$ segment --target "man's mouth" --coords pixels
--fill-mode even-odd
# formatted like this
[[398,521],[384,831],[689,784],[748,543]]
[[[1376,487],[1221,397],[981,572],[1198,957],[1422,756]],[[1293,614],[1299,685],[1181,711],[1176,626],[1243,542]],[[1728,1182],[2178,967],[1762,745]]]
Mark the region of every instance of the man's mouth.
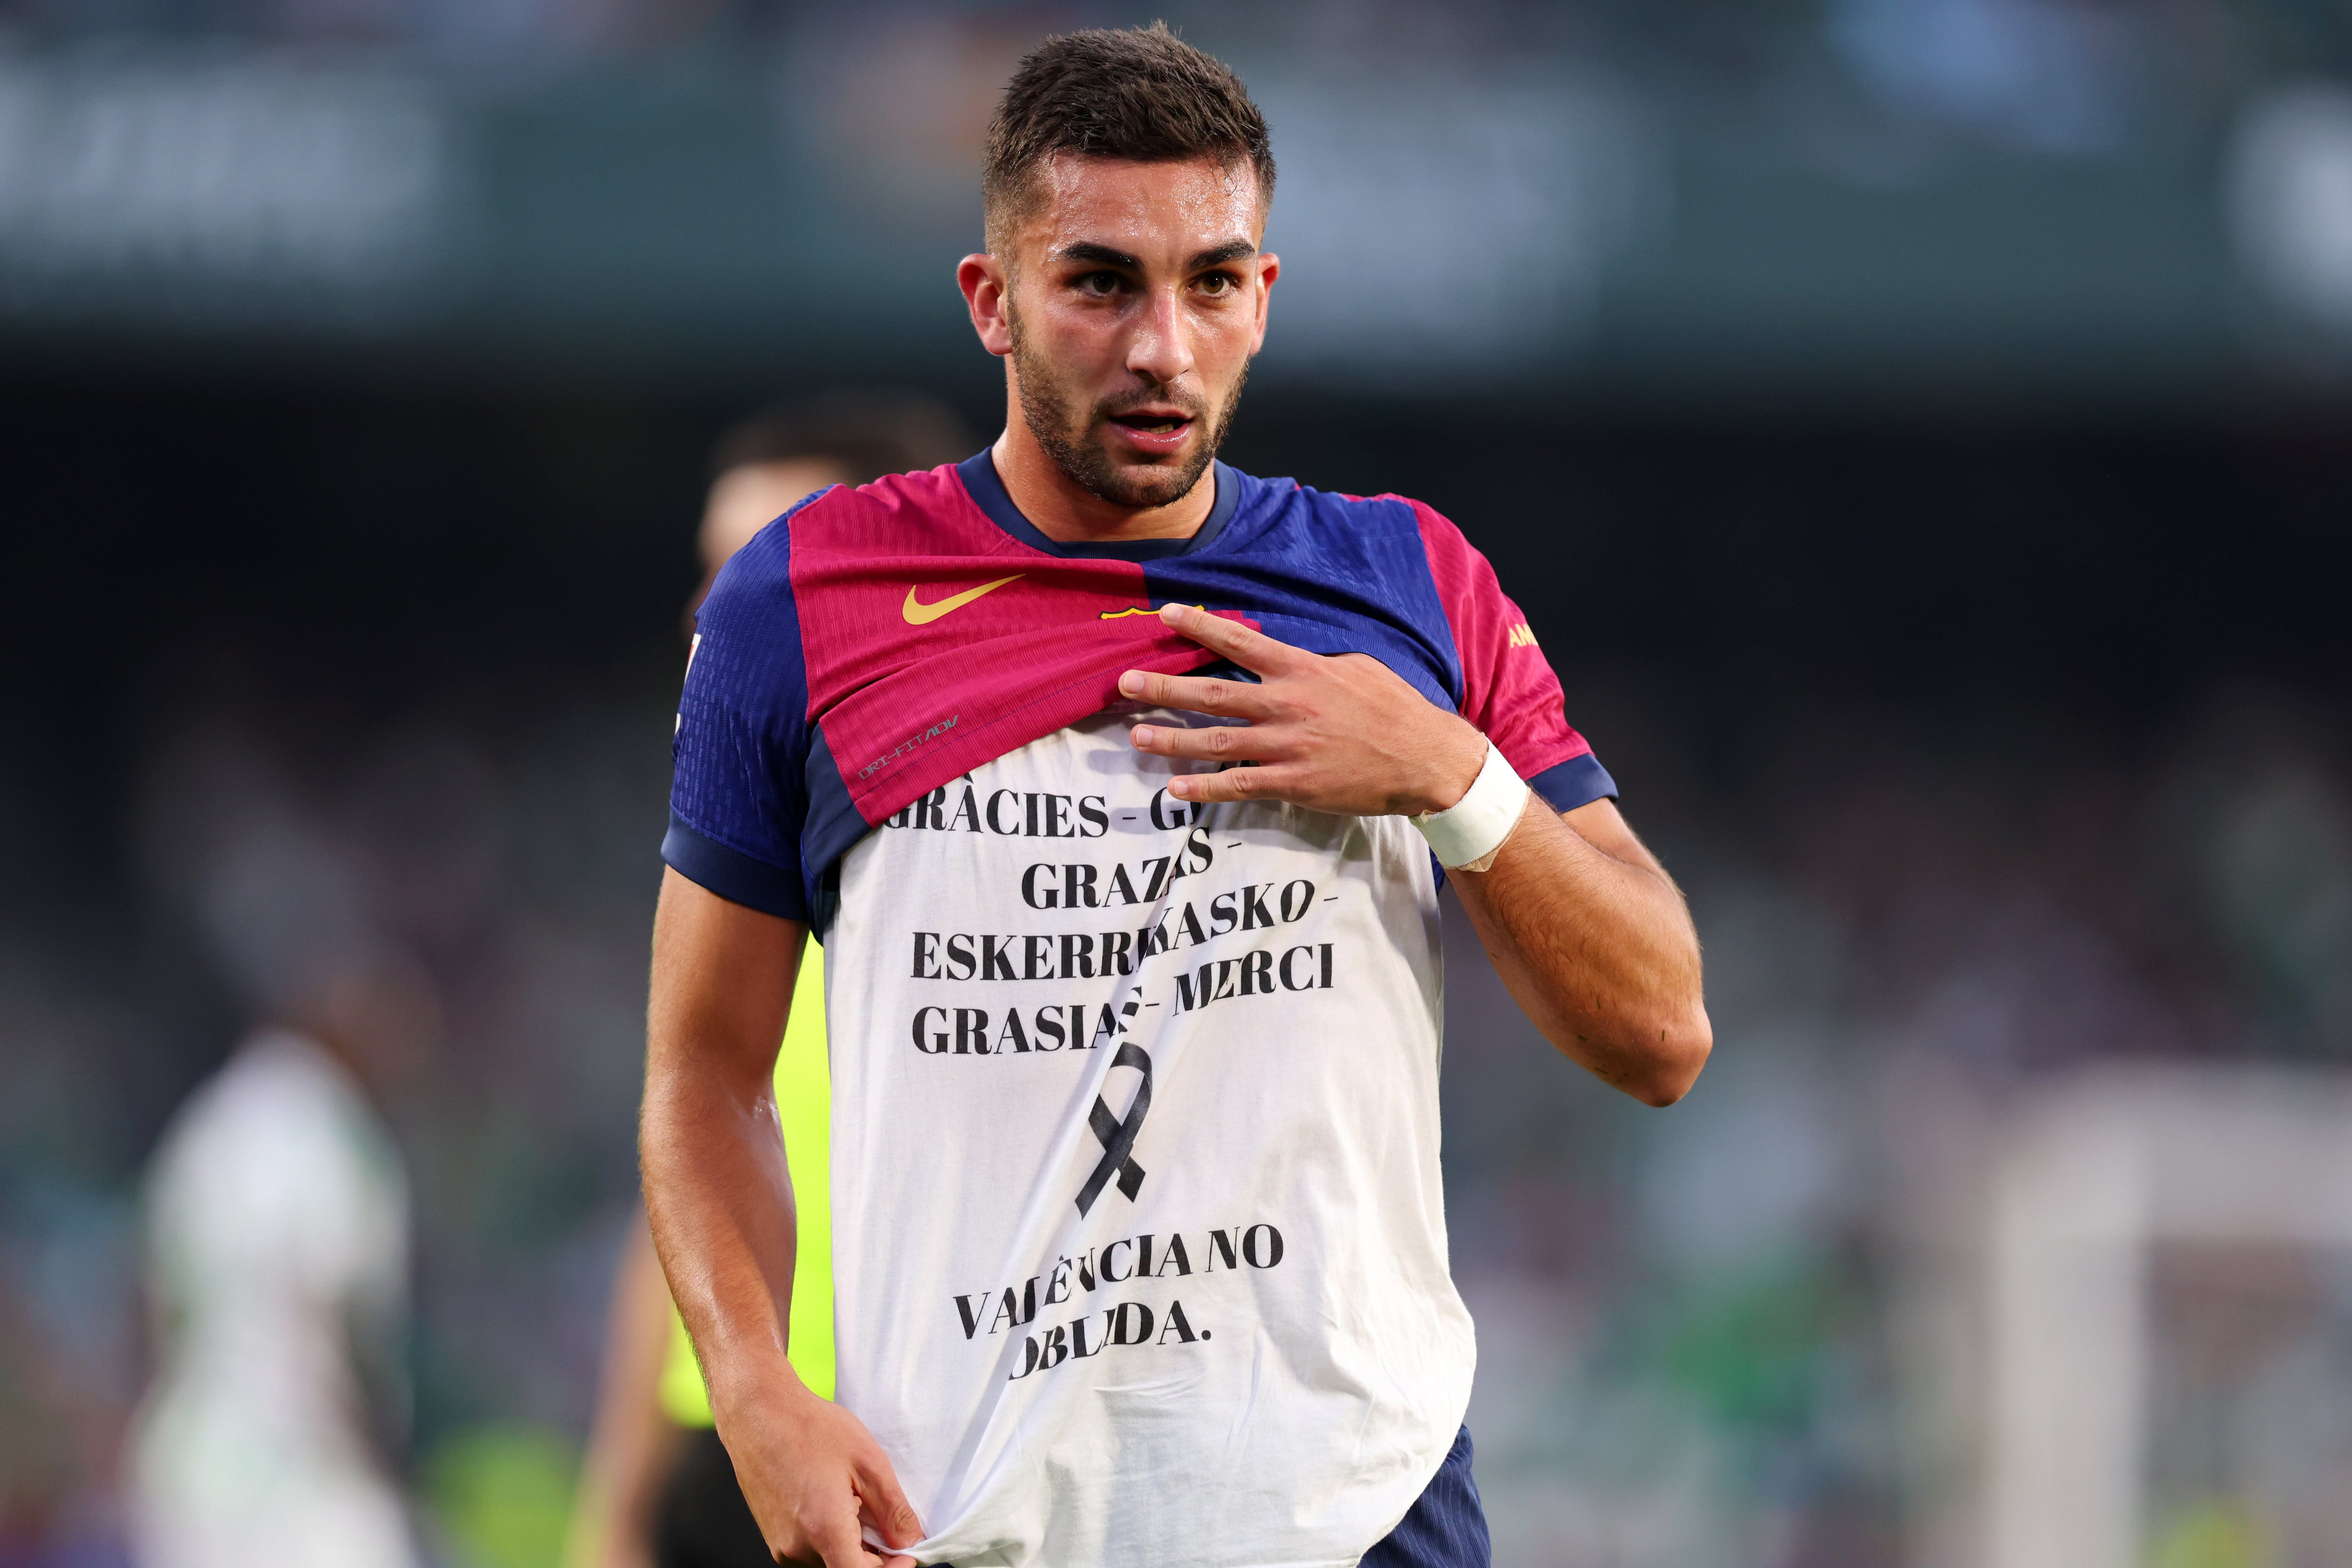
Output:
[[1165,436],[1180,433],[1192,423],[1192,416],[1179,413],[1151,412],[1139,412],[1113,416],[1112,421],[1126,428],[1141,434]]
[[1111,416],[1109,421],[1118,433],[1111,438],[1115,448],[1122,447],[1133,457],[1152,463],[1174,458],[1188,448],[1193,416],[1180,409],[1144,407]]

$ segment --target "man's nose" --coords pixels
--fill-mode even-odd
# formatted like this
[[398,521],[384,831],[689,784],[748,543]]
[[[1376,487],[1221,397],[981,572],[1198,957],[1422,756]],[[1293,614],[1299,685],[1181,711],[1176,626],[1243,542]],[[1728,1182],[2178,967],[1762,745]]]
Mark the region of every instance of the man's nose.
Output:
[[1130,343],[1126,365],[1132,373],[1157,385],[1170,385],[1194,368],[1189,336],[1175,289],[1152,290]]

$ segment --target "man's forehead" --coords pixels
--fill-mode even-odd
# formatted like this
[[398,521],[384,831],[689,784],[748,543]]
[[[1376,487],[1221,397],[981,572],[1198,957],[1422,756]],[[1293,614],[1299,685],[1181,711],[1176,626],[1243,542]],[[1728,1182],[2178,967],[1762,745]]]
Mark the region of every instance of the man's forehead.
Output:
[[1257,240],[1263,229],[1255,170],[1244,160],[1224,162],[1210,159],[1150,162],[1063,153],[1039,171],[1039,200],[1023,228],[1024,247],[1051,253],[1074,243],[1104,246],[1139,255],[1173,250],[1186,255],[1229,247],[1235,239]]

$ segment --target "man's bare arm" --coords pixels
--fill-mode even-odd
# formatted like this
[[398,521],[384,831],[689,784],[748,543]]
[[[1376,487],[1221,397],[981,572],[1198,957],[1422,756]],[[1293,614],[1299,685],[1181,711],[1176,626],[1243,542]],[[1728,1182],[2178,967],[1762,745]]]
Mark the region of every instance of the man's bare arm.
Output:
[[641,1147],[648,1221],[670,1288],[701,1359],[716,1425],[770,1546],[785,1562],[820,1563],[826,1568],[915,1568],[911,1557],[877,1554],[861,1540],[861,1521],[894,1546],[913,1544],[923,1533],[882,1449],[851,1414],[807,1390],[786,1358],[795,1233],[791,1185],[773,1100],[772,1080],[806,928],[722,900],[672,870],[666,871],[656,921]]
[[1521,819],[1486,872],[1448,874],[1501,979],[1528,1016],[1555,1047],[1612,1085],[1654,1107],[1672,1104],[1691,1088],[1711,1051],[1711,1026],[1704,1008],[1698,942],[1680,891],[1605,797],[1557,816],[1531,790]]
[[[1698,942],[1681,894],[1606,800],[1557,817],[1531,795],[1521,819],[1487,872],[1456,874],[1465,908],[1513,996],[1554,1046],[1613,1085],[1654,1106],[1670,1104],[1690,1088],[1711,1048],[1711,1028],[1704,1008]],[[1434,706],[1381,663],[1364,655],[1317,656],[1194,607],[1169,605],[1160,614],[1171,626],[1262,678],[1257,683],[1129,671],[1120,679],[1125,696],[1247,722],[1197,730],[1137,725],[1130,739],[1139,750],[1164,756],[1255,764],[1171,779],[1171,795],[1190,801],[1280,799],[1320,811],[1360,816],[1426,813],[1456,805],[1479,772],[1488,743],[1471,724]]]

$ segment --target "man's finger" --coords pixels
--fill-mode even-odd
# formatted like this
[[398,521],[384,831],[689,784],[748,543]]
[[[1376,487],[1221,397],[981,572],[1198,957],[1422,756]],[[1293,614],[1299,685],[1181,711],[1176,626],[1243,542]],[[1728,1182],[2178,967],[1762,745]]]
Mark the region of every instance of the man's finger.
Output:
[[809,1544],[817,1552],[824,1568],[872,1568],[876,1556],[866,1545],[851,1512],[847,1509],[809,1531]]
[[1236,767],[1212,773],[1177,774],[1167,786],[1172,799],[1207,803],[1290,798],[1289,792],[1296,779],[1295,769],[1285,767]]
[[1138,725],[1131,728],[1130,743],[1139,751],[1162,757],[1214,761],[1264,761],[1274,753],[1275,742],[1269,739],[1268,732],[1248,725],[1220,725],[1192,729],[1160,725]]
[[1262,687],[1248,682],[1212,678],[1173,676],[1141,670],[1129,670],[1120,677],[1118,688],[1124,697],[1180,710],[1226,717],[1262,719],[1273,716],[1274,704]]
[[870,1457],[858,1457],[852,1459],[852,1479],[864,1514],[888,1545],[895,1547],[909,1545],[921,1539],[925,1532],[917,1514],[902,1490],[887,1460],[877,1454]]
[[1171,604],[1162,607],[1160,613],[1163,623],[1182,635],[1223,655],[1243,668],[1261,675],[1280,675],[1293,668],[1305,652],[1233,620],[1213,615],[1198,606]]

